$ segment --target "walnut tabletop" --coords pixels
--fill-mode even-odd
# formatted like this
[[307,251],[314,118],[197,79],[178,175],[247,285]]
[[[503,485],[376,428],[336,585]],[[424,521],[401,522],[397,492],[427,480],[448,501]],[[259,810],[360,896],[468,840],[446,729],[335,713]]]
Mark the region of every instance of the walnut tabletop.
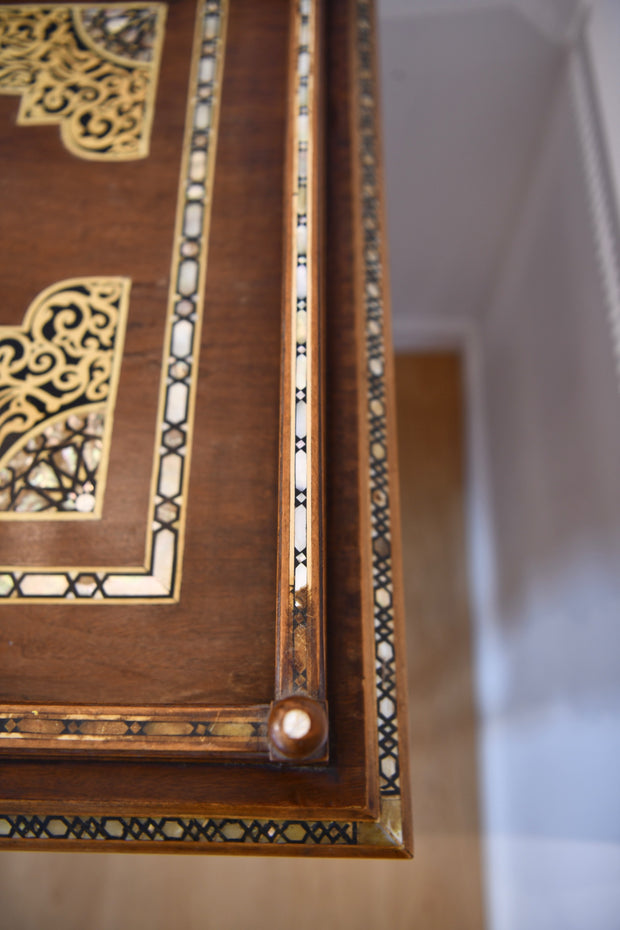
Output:
[[359,0],[177,0],[169,3],[0,4],[0,219],[3,316],[0,330],[0,847],[404,857],[411,853],[402,603],[393,388],[372,2]]

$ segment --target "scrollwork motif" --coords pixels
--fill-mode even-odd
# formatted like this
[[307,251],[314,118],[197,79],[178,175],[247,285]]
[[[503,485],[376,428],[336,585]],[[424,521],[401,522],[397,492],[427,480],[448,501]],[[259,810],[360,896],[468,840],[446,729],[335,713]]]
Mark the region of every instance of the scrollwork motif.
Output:
[[106,402],[114,386],[122,347],[130,284],[126,278],[85,278],[61,282],[43,292],[28,310],[22,327],[0,327],[0,466],[6,463],[34,428],[64,412],[80,407],[88,409]]
[[0,6],[0,93],[22,95],[18,116],[19,124],[60,124],[63,142],[72,153],[86,159],[127,160],[145,157],[148,153],[165,9],[162,4],[120,7],[111,18],[108,8],[46,5]]

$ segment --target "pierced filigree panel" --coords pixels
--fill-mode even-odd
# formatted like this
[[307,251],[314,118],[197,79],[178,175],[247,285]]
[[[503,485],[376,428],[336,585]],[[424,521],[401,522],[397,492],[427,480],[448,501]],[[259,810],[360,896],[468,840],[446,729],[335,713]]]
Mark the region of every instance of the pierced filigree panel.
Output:
[[101,160],[131,160],[148,156],[166,9],[165,4],[137,4],[116,6],[40,5],[0,6],[0,94],[22,94],[17,123],[25,125],[59,124],[63,142],[68,150],[81,158]]
[[67,516],[98,515],[100,511],[111,422],[123,348],[130,289],[130,279],[120,278],[82,278],[60,282],[41,293],[28,309],[22,327],[0,327],[0,518],[62,515]]

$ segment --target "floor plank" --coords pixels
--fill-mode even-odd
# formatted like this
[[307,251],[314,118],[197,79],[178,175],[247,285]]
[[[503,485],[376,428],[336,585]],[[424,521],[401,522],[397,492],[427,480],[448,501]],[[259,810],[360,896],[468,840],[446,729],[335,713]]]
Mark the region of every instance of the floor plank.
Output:
[[269,925],[272,930],[314,930],[318,927],[363,930],[481,930],[483,922],[470,638],[465,564],[463,434],[461,368],[458,355],[446,353],[400,357],[396,361],[408,640],[411,736],[416,857],[413,861],[314,861],[92,854],[0,853],[1,928],[7,930],[197,930],[249,930]]

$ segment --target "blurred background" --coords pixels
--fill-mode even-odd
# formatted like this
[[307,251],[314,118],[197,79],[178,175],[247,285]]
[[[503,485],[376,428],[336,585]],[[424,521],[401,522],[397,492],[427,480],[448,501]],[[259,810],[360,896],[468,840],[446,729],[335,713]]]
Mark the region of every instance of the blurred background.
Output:
[[[381,6],[386,166],[397,352],[436,348],[458,350],[463,369],[467,573],[470,593],[474,691],[478,722],[478,774],[485,910],[489,930],[620,927],[620,404],[618,389],[620,294],[618,271],[618,195],[620,180],[620,4],[615,0],[462,0],[384,0]],[[451,675],[450,661],[443,662],[443,676]]]
[[386,175],[397,374],[410,692],[410,729],[416,850],[414,862],[293,861],[210,857],[21,853],[0,853],[0,927],[7,930],[116,930],[120,928],[241,930],[245,928],[423,928],[427,930],[618,930],[620,924],[620,401],[618,390],[620,299],[618,216],[620,181],[620,0],[379,0]]

